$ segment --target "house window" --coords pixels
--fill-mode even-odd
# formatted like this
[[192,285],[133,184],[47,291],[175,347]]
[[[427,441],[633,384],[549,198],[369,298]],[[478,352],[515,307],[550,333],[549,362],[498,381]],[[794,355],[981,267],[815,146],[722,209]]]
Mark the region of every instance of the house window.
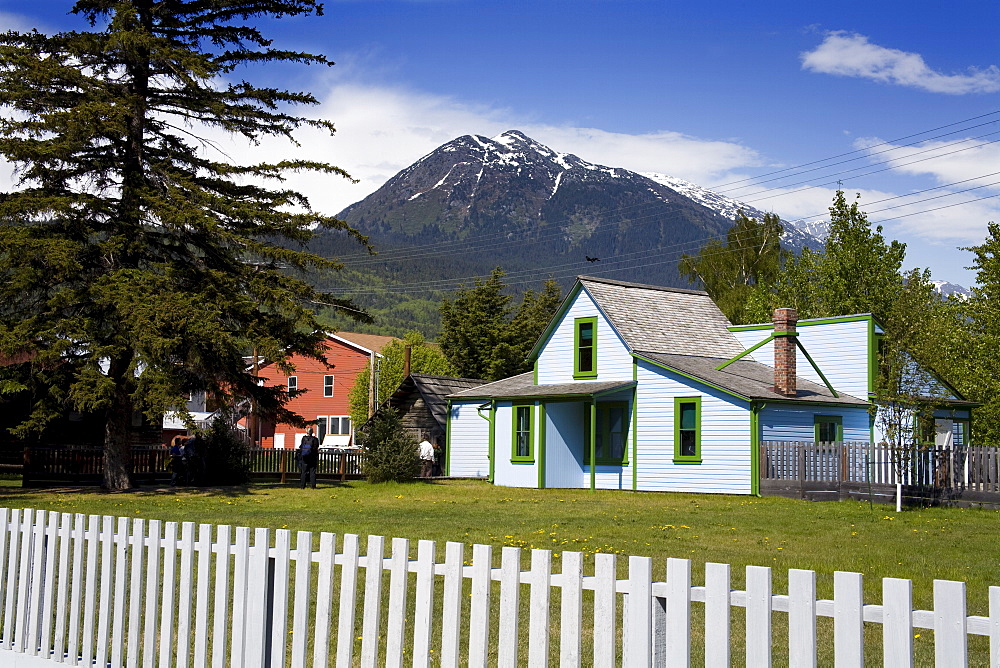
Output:
[[843,441],[843,428],[841,416],[834,416],[814,415],[814,437],[816,442],[839,442]]
[[325,435],[351,435],[351,418],[348,416],[318,416],[316,420],[317,428],[317,435],[322,445]]
[[[597,464],[616,465],[627,464],[628,459],[626,446],[628,438],[629,416],[627,402],[601,402],[596,405],[595,452]],[[590,465],[590,443],[591,425],[590,410],[585,408],[584,431],[584,465]]]
[[324,397],[330,397],[334,396],[334,375],[324,375]]
[[701,397],[679,397],[674,399],[674,453],[673,462],[680,464],[700,464],[702,460],[701,455]]
[[511,460],[515,462],[533,463],[533,405],[513,405],[512,455]]
[[574,319],[574,378],[593,378],[597,376],[597,317],[592,317]]
[[289,392],[298,391],[298,380],[296,376],[289,376],[287,382],[287,387]]

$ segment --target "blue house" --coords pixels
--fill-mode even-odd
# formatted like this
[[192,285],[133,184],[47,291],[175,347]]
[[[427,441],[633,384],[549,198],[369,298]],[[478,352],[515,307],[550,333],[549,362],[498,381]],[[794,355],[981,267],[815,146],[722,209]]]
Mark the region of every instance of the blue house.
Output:
[[[732,326],[706,293],[581,276],[531,353],[534,371],[449,395],[448,475],[488,477],[496,485],[539,488],[588,488],[753,494],[758,492],[759,441],[870,441],[876,437],[870,410],[880,327],[870,315],[797,322],[793,309],[778,309],[771,325]],[[941,419],[957,431],[969,418],[967,406],[945,410]]]

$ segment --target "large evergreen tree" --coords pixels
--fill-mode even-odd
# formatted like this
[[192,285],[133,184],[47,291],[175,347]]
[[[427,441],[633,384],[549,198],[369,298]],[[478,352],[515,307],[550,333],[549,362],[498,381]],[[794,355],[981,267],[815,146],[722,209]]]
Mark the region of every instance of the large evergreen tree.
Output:
[[488,280],[477,279],[472,287],[460,286],[452,299],[445,299],[441,304],[442,332],[439,341],[444,353],[461,377],[497,380],[531,370],[525,358],[561,304],[561,289],[554,280],[547,280],[541,292],[527,290],[516,308],[511,305],[512,298],[505,292],[504,271],[496,267]]
[[[311,94],[254,86],[235,73],[240,66],[283,61],[327,65],[323,56],[274,49],[252,21],[322,13],[317,0],[78,0],[71,11],[90,24],[91,31],[45,35],[38,32],[0,34],[0,153],[18,167],[18,189],[0,195],[0,353],[20,355],[38,369],[72,368],[69,387],[47,386],[55,402],[36,402],[25,426],[42,427],[56,406],[106,414],[105,485],[113,490],[128,487],[129,428],[135,409],[157,419],[166,410],[182,406],[185,391],[204,388],[218,397],[252,397],[261,412],[284,422],[297,419],[283,407],[285,392],[258,385],[243,360],[251,351],[282,363],[292,351],[321,357],[322,333],[313,317],[316,304],[345,305],[312,289],[305,273],[336,268],[336,263],[299,250],[317,227],[348,229],[341,221],[313,212],[306,198],[281,183],[287,173],[312,169],[342,178],[346,173],[331,165],[294,159],[267,164],[233,165],[201,137],[208,130],[220,130],[252,142],[270,136],[292,140],[294,131],[304,127],[332,133],[332,123],[294,115],[294,105],[317,103]],[[19,390],[17,382],[0,384],[8,392]]]

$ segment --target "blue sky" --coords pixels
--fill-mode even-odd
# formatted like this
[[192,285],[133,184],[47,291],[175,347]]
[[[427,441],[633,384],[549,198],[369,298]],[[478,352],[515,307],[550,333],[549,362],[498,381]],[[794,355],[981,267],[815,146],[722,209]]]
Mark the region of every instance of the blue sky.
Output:
[[[862,193],[861,204],[873,221],[884,221],[886,235],[908,243],[907,267],[930,267],[935,278],[971,285],[971,254],[956,249],[983,241],[988,220],[1000,221],[1000,174],[1000,139],[1000,2],[747,2],[681,3],[646,0],[541,0],[500,2],[464,0],[346,0],[327,3],[325,17],[276,21],[267,29],[280,46],[325,53],[338,64],[332,69],[287,67],[253,70],[254,80],[311,90],[323,103],[308,112],[336,122],[336,137],[303,136],[300,154],[337,163],[360,180],[356,185],[307,175],[299,183],[318,208],[332,214],[374,190],[396,172],[451,138],[470,133],[490,136],[517,128],[551,147],[596,163],[679,176],[794,220],[823,218],[838,178],[849,193]],[[83,29],[78,19],[66,15],[70,2],[0,0],[0,28]],[[287,154],[289,148],[268,143],[252,148],[233,142],[226,151],[236,159]],[[842,154],[850,155],[797,170],[787,169]]]

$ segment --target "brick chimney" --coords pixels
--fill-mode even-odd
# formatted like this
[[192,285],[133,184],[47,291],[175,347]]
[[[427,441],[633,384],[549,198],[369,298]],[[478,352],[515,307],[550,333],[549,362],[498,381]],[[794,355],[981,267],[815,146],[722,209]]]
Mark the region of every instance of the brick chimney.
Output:
[[[403,375],[404,379],[409,377],[410,373],[411,363],[411,345],[406,345],[404,349],[404,362]],[[793,323],[793,329],[794,327],[794,321]]]
[[[773,319],[775,336],[774,343],[774,391],[788,397],[793,397],[797,395],[796,380],[796,343],[795,339],[797,318],[797,310],[790,308],[780,308],[774,310]],[[782,335],[786,333],[791,335]]]

